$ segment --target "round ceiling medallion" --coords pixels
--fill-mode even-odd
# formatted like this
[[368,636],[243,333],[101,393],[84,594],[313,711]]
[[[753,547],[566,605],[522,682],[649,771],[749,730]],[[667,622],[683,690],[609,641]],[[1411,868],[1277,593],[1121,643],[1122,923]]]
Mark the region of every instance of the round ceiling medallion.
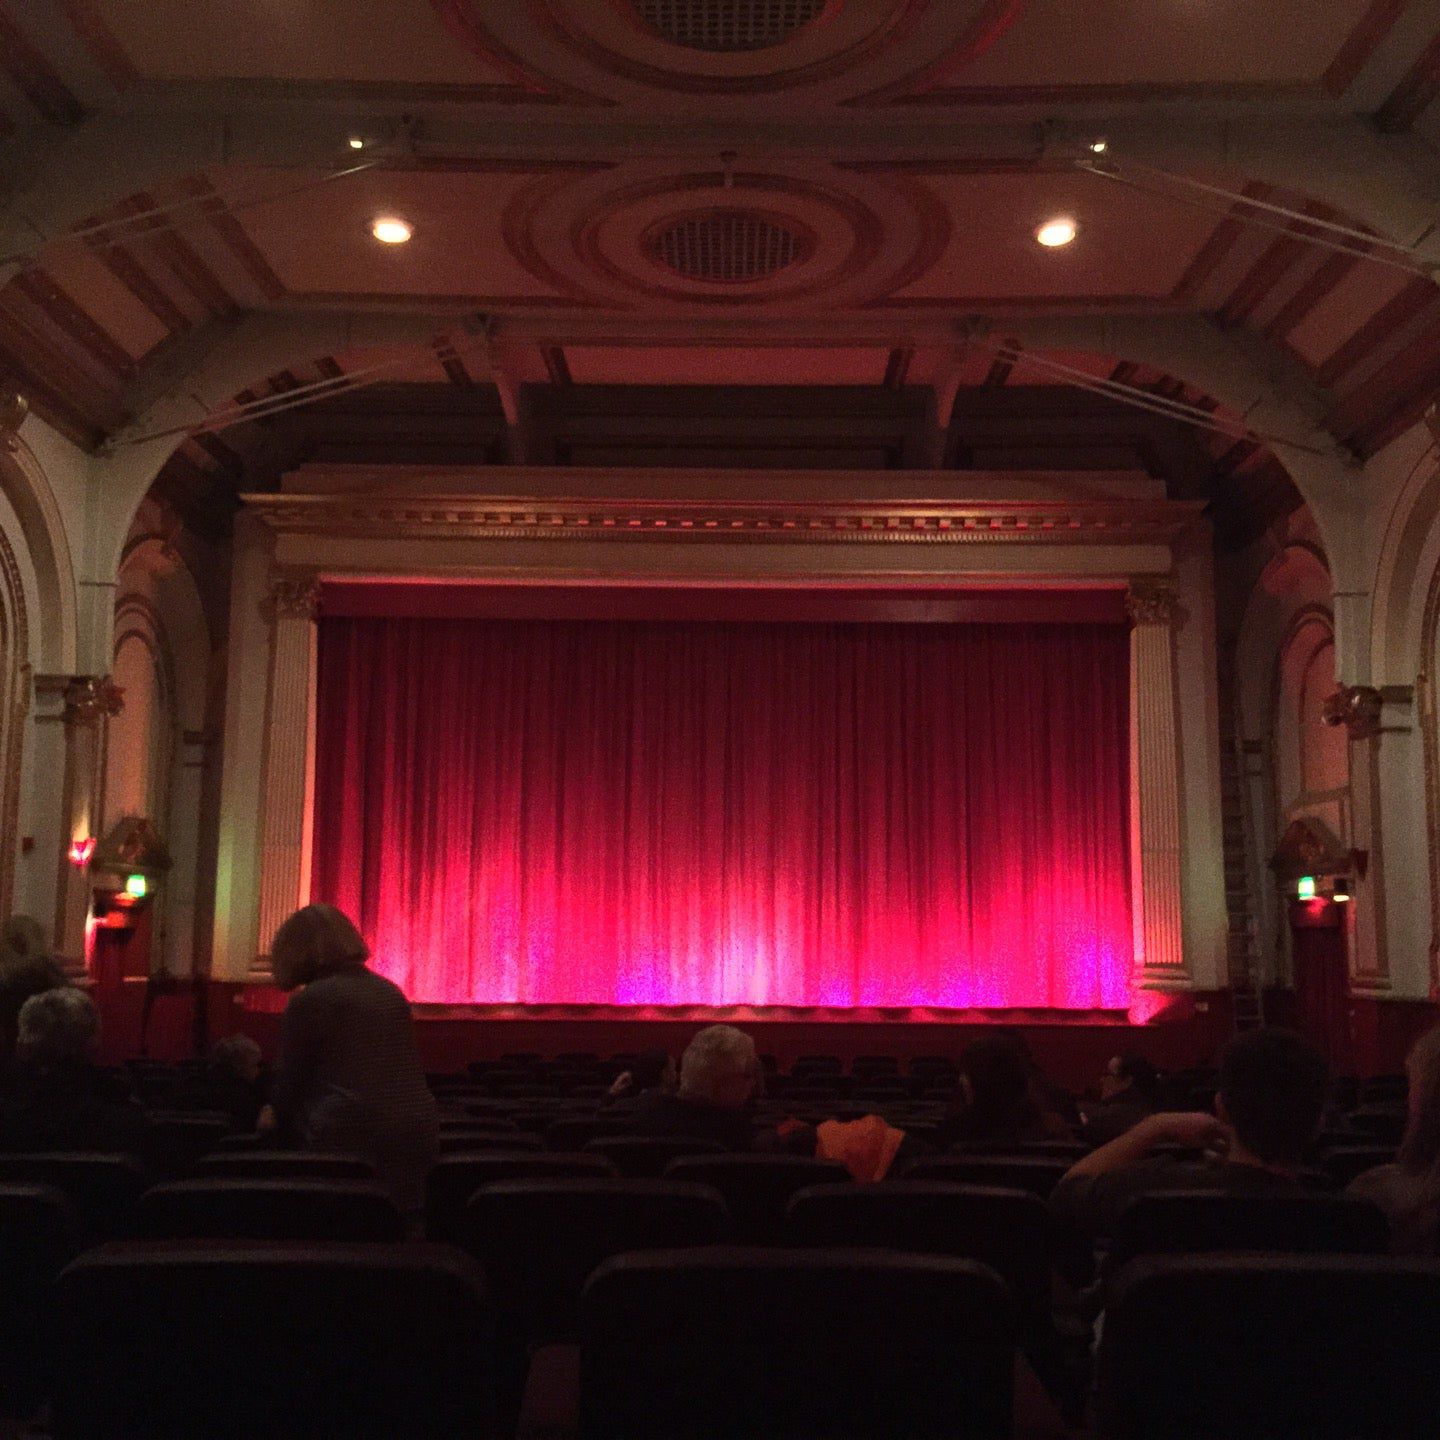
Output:
[[783,43],[822,14],[830,0],[632,0],[645,25],[671,43],[689,49],[720,53],[730,53],[759,50]]
[[687,279],[718,284],[742,284],[765,280],[809,255],[814,242],[804,229],[782,218],[757,211],[714,209],[668,219],[653,227],[644,238],[644,248],[659,263]]

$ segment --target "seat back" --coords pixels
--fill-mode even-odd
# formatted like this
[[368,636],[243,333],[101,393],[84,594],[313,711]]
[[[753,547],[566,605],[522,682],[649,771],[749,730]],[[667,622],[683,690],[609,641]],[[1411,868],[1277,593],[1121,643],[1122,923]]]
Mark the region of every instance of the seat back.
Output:
[[1179,1189],[1142,1195],[1129,1202],[1116,1217],[1109,1255],[1110,1270],[1138,1256],[1223,1251],[1382,1254],[1389,1250],[1389,1230],[1382,1212],[1368,1201],[1327,1194],[1221,1194],[1209,1191]]
[[480,1261],[493,1287],[497,1309],[507,1323],[533,1342],[567,1339],[574,1335],[579,1297],[587,1277],[606,1258],[626,1251],[710,1245],[728,1238],[728,1217],[720,1196],[707,1187],[675,1181],[640,1181],[627,1179],[509,1180],[484,1186],[469,1200],[466,1245]]
[[234,1239],[365,1242],[398,1242],[404,1238],[404,1221],[390,1196],[373,1182],[349,1180],[227,1179],[184,1180],[159,1186],[141,1196],[134,1211],[135,1235],[155,1239]]
[[1362,1144],[1331,1147],[1322,1157],[1321,1164],[1333,1184],[1342,1188],[1368,1169],[1394,1162],[1396,1152],[1394,1147]]
[[972,1154],[922,1158],[909,1162],[896,1177],[901,1179],[942,1181],[977,1186],[1024,1190],[1046,1200],[1070,1166],[1065,1161],[1009,1153],[1005,1154]]
[[545,1142],[552,1150],[571,1151],[580,1149],[594,1139],[615,1136],[634,1135],[634,1122],[622,1116],[601,1115],[568,1117],[550,1121],[545,1130]]
[[432,1440],[493,1434],[492,1318],[482,1275],[468,1258],[446,1248],[420,1245],[304,1245],[251,1242],[173,1244],[141,1241],[105,1246],[81,1256],[56,1283],[59,1372],[66,1380],[56,1393],[54,1433],[58,1440],[251,1440],[257,1436],[425,1437]]
[[863,1251],[723,1249],[624,1255],[602,1265],[586,1286],[581,1305],[581,1429],[588,1440],[654,1435],[698,1437],[956,1437],[961,1440],[1010,1436],[1015,1340],[1013,1304],[998,1276],[974,1261]]
[[798,1192],[789,1205],[788,1232],[792,1244],[809,1247],[848,1248],[875,1247],[972,1259],[986,1264],[1005,1280],[1018,1299],[1029,1305],[1047,1304],[1050,1287],[1050,1215],[1045,1205],[1029,1191],[974,1187],[947,1182],[900,1180],[877,1185],[845,1184],[820,1186]]
[[467,1130],[442,1130],[439,1136],[438,1150],[440,1154],[453,1154],[488,1150],[506,1152],[521,1150],[538,1152],[544,1149],[544,1143],[539,1136],[514,1129],[507,1131]]
[[0,1180],[53,1186],[69,1197],[90,1239],[116,1238],[127,1233],[134,1204],[150,1183],[150,1177],[138,1160],[131,1156],[99,1152],[48,1152],[0,1155]]
[[427,1175],[425,1221],[427,1238],[437,1242],[461,1244],[467,1234],[466,1207],[471,1196],[483,1185],[510,1180],[615,1179],[619,1175],[613,1164],[602,1156],[579,1153],[555,1154],[525,1151],[496,1151],[443,1154]]
[[1212,1440],[1221,1436],[1264,1436],[1266,1440],[1354,1440],[1357,1436],[1412,1440],[1435,1435],[1440,1398],[1440,1263],[1376,1257],[1217,1255],[1136,1259],[1117,1277],[1108,1301],[1098,1364],[1101,1432],[1111,1440]]
[[721,1193],[731,1217],[735,1242],[742,1244],[771,1244],[783,1242],[787,1206],[794,1195],[808,1186],[844,1184],[850,1175],[841,1163],[797,1156],[728,1154],[683,1157],[670,1162],[663,1177],[669,1179],[707,1185]]
[[231,1123],[228,1115],[217,1113],[163,1113],[153,1112],[147,1116],[142,1159],[150,1173],[158,1178],[171,1178],[187,1173],[201,1158],[209,1153],[230,1133]]
[[622,1176],[639,1179],[658,1179],[674,1159],[695,1155],[728,1153],[718,1141],[698,1137],[644,1136],[631,1136],[595,1138],[584,1146],[585,1152],[603,1155],[614,1163]]
[[372,1163],[359,1155],[288,1150],[252,1150],[234,1152],[224,1151],[206,1156],[195,1167],[195,1177],[221,1179],[374,1180],[375,1172]]
[[0,1417],[21,1418],[29,1415],[46,1396],[45,1372],[54,1341],[52,1286],[56,1278],[84,1244],[83,1226],[73,1205],[61,1191],[46,1185],[15,1183],[0,1185]]

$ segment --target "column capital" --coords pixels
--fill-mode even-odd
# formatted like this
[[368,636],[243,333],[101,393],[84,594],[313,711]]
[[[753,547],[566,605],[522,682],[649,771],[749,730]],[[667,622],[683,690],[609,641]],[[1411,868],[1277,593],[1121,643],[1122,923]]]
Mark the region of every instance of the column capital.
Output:
[[37,676],[35,681],[37,700],[48,698],[53,703],[58,701],[59,717],[66,727],[96,727],[104,718],[118,716],[124,708],[124,691],[109,675],[99,676]]
[[1126,594],[1126,608],[1132,623],[1137,626],[1158,626],[1173,630],[1177,628],[1180,617],[1180,601],[1175,587],[1167,581],[1137,579],[1130,581]]
[[318,579],[312,574],[289,574],[281,574],[273,580],[270,591],[270,601],[274,618],[314,619],[320,590]]

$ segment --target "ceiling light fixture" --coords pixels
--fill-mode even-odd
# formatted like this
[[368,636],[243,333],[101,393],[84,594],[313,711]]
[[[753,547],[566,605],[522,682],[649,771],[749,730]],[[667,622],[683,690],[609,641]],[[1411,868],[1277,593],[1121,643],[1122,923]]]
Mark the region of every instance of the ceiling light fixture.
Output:
[[1057,248],[1070,244],[1076,237],[1078,230],[1076,222],[1070,217],[1055,217],[1043,223],[1035,232],[1035,238],[1040,245],[1049,248]]
[[365,148],[365,140],[361,137],[357,135],[353,135],[348,138],[347,144],[349,148],[354,151],[359,151]]
[[1108,151],[1108,143],[1104,138],[1093,140],[1087,147],[1091,154],[1102,155]]
[[398,245],[406,243],[412,238],[413,228],[407,221],[395,216],[379,216],[372,222],[371,232],[375,239],[387,245]]

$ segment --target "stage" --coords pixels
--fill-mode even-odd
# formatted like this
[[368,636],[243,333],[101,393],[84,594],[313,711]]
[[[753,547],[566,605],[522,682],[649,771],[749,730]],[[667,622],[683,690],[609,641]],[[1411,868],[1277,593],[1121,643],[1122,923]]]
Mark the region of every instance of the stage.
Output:
[[[858,1009],[839,1010],[804,1007],[683,1007],[416,1005],[417,1034],[425,1067],[434,1071],[461,1069],[470,1061],[526,1051],[548,1056],[577,1051],[601,1055],[662,1049],[678,1056],[695,1032],[709,1023],[735,1024],[754,1036],[761,1054],[773,1055],[783,1069],[805,1054],[833,1054],[848,1062],[858,1055],[885,1054],[904,1061],[919,1055],[955,1055],[971,1037],[987,1028],[1006,1026],[1024,1037],[1041,1065],[1063,1083],[1080,1087],[1094,1082],[1109,1057],[1122,1051],[1142,1054],[1167,1070],[1211,1062],[1229,1033],[1228,1008],[1187,997],[1163,997],[1169,1004],[1143,1024],[1126,1011]],[[215,1025],[249,1032],[270,1052],[287,997],[270,986],[253,986],[218,1001],[211,1015]]]

